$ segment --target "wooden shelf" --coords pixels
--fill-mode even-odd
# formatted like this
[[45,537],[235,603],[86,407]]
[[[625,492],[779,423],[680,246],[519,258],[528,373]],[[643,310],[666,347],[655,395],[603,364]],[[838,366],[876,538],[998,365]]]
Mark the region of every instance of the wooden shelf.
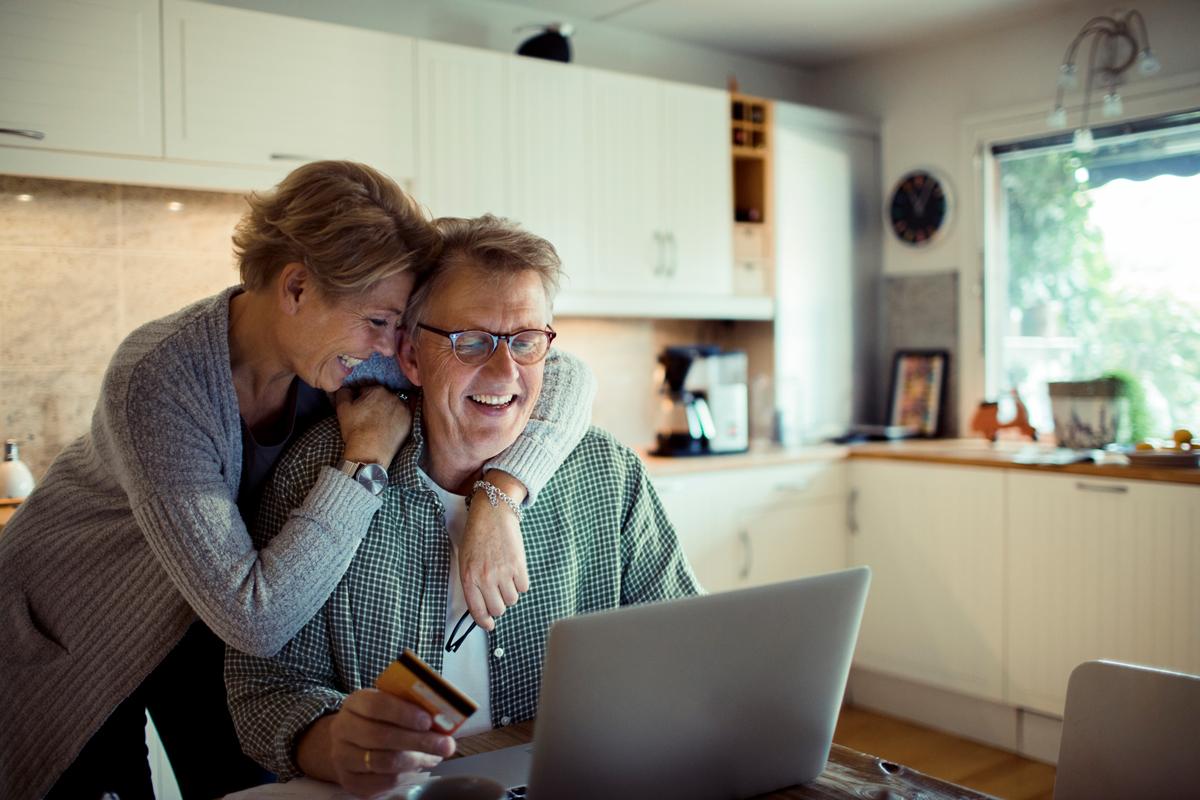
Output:
[[735,291],[751,296],[770,296],[774,289],[772,174],[771,154],[773,141],[772,101],[738,93],[730,93],[730,145],[733,182],[733,204],[735,280]]

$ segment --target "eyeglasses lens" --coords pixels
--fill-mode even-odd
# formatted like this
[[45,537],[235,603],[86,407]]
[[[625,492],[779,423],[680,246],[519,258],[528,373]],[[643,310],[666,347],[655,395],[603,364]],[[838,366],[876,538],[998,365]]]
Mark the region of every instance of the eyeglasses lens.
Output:
[[[454,342],[454,352],[462,363],[473,366],[485,363],[491,356],[500,342],[492,334],[482,331],[464,331],[458,335]],[[528,330],[519,333],[507,340],[510,353],[515,362],[522,365],[532,365],[542,360],[548,351],[552,339],[546,331]]]

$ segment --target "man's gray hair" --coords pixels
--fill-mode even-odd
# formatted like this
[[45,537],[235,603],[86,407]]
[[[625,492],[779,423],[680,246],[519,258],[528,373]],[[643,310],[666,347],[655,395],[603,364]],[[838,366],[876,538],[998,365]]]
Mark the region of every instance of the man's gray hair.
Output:
[[549,307],[552,308],[561,273],[561,262],[555,248],[545,239],[523,229],[516,222],[489,214],[473,218],[443,217],[433,222],[442,239],[440,253],[433,264],[423,273],[411,295],[404,314],[404,327],[409,336],[414,333],[418,324],[425,321],[431,297],[445,283],[447,276],[460,266],[471,266],[484,271],[500,286],[506,278],[529,271],[535,272],[541,280]]

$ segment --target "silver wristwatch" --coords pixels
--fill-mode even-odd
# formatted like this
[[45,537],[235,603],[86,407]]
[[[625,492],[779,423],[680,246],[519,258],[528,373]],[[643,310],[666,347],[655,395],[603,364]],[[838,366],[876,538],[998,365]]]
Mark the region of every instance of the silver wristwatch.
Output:
[[375,496],[379,496],[388,484],[388,477],[386,469],[379,463],[365,463],[346,460],[340,466],[340,471],[357,481]]

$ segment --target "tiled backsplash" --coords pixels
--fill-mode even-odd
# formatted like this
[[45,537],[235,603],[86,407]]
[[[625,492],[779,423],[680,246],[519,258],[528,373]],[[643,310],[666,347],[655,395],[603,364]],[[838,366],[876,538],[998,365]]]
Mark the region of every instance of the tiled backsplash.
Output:
[[[40,478],[57,452],[87,429],[106,364],[120,340],[137,326],[211,294],[236,281],[229,235],[246,205],[240,195],[0,176],[0,437],[20,440],[23,457]],[[645,446],[653,440],[657,402],[654,380],[655,356],[664,345],[702,341],[747,347],[723,324],[688,321],[623,320],[570,318],[556,321],[561,346],[583,358],[596,373],[599,385],[593,420],[631,446]]]

